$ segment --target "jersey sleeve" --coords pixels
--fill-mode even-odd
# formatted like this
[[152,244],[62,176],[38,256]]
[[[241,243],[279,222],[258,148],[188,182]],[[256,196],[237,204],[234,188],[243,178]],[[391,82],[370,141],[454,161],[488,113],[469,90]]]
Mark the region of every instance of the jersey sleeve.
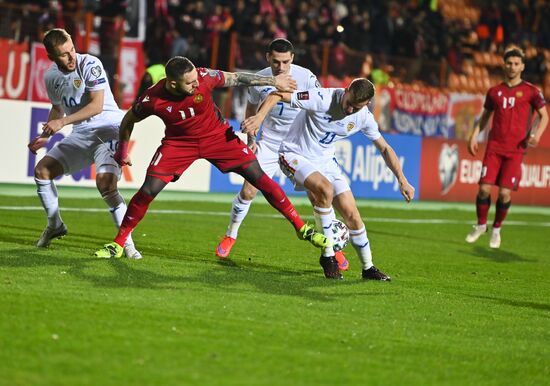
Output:
[[362,132],[369,140],[374,141],[381,137],[381,133],[380,133],[378,124],[374,118],[373,114],[365,108],[365,116],[363,119],[363,126],[361,129]]
[[321,87],[320,83],[317,78],[316,75],[309,71],[308,78],[308,82],[307,80],[308,85],[307,89],[314,88],[319,88]]
[[330,94],[327,92],[328,90],[317,88],[313,88],[305,91],[294,91],[291,96],[291,101],[290,103],[291,107],[299,108],[312,111],[326,111],[330,105],[331,99]]
[[260,94],[257,88],[255,87],[249,87],[248,90],[248,94],[247,99],[248,103],[255,105],[258,105],[260,102]]
[[47,94],[49,99],[53,106],[54,105],[60,105],[61,103],[61,96],[60,94],[55,92],[55,76],[53,72],[54,71],[48,70],[45,75],[44,78]]
[[225,78],[221,70],[217,70],[205,68],[197,68],[198,75],[199,81],[207,85],[208,89],[212,90],[212,89],[216,88],[223,87],[225,83]]
[[153,110],[154,104],[148,92],[144,92],[136,101],[133,105],[131,109],[134,115],[140,119],[143,119],[153,114]]
[[492,89],[493,88],[489,89],[486,95],[484,104],[483,106],[485,110],[491,111],[495,110],[494,101],[493,97],[492,96]]
[[106,89],[109,85],[105,71],[101,62],[98,58],[87,54],[79,65],[79,69],[84,82],[86,91],[97,91]]
[[546,105],[546,102],[543,95],[542,91],[537,88],[538,87],[533,87],[533,91],[531,101],[530,101],[532,106],[537,110],[538,110]]

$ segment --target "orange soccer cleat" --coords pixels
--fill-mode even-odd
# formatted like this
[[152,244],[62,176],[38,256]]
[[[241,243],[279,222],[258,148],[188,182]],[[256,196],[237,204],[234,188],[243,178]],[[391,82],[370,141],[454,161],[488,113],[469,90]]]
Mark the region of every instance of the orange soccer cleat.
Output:
[[349,269],[349,263],[344,254],[343,251],[336,251],[335,253],[335,257],[338,263],[338,268],[339,266],[340,271],[345,271]]
[[229,236],[225,236],[222,240],[218,245],[216,249],[216,255],[221,258],[226,258],[229,254],[236,241],[237,240]]

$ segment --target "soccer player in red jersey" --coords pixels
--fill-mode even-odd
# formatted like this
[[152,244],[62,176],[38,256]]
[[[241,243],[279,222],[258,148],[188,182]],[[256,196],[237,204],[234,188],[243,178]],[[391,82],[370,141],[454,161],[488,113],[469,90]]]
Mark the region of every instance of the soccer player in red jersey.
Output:
[[219,87],[269,85],[281,90],[294,90],[297,84],[287,73],[276,76],[263,76],[247,73],[234,73],[204,68],[196,68],[190,60],[184,57],[176,56],[169,60],[166,66],[166,77],[145,91],[123,118],[120,129],[120,142],[114,158],[120,165],[132,165],[128,153],[128,144],[135,123],[153,115],[160,117],[166,125],[165,135],[147,170],[145,181],[128,205],[128,209],[114,241],[95,252],[95,256],[108,258],[121,256],[123,246],[128,236],[144,216],[151,202],[169,182],[176,181],[189,166],[197,159],[204,158],[224,172],[232,171],[239,174],[261,191],[270,204],[286,217],[291,222],[300,238],[309,241],[317,247],[325,247],[331,244],[325,236],[315,231],[312,225],[304,223],[281,188],[263,172],[254,154],[240,138],[233,133],[231,127],[223,117],[212,99],[212,90]]
[[[489,244],[491,248],[499,248],[501,243],[500,230],[511,204],[511,192],[518,189],[521,176],[521,162],[528,146],[536,147],[548,123],[548,116],[543,95],[534,85],[522,80],[521,75],[524,68],[524,54],[519,48],[513,48],[506,51],[504,55],[504,82],[489,89],[487,93],[482,114],[469,139],[468,150],[474,157],[478,151],[478,134],[487,127],[491,115],[493,115],[492,127],[489,133],[476,202],[477,222],[473,229],[466,237],[467,243],[473,243],[483,234],[487,231],[487,218],[491,201],[490,196],[492,185],[499,185],[498,198],[496,202],[496,212]],[[538,114],[539,122],[538,127],[533,127],[533,110]]]

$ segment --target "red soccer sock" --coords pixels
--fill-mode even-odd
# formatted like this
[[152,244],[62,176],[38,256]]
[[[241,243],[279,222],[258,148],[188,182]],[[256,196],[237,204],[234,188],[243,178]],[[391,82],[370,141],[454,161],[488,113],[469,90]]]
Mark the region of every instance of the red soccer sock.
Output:
[[487,198],[480,198],[478,195],[476,199],[476,204],[477,224],[480,225],[484,225],[487,223],[487,219],[490,206],[491,203],[489,195]]
[[134,229],[144,216],[148,209],[148,208],[154,197],[146,194],[139,190],[132,198],[129,204],[118,233],[114,240],[119,246],[124,246],[129,235]]
[[255,187],[261,191],[268,202],[291,222],[296,230],[299,231],[302,227],[305,224],[284,192],[277,183],[274,182],[270,177],[264,174],[255,182]]
[[504,203],[499,200],[497,200],[496,205],[496,209],[495,218],[493,224],[493,228],[500,228],[506,216],[511,205],[511,201]]

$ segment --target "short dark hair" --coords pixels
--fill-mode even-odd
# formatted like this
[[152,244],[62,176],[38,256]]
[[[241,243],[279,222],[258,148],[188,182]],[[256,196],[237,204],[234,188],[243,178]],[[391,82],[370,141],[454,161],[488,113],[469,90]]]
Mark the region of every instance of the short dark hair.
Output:
[[505,63],[507,59],[511,57],[519,57],[523,63],[525,60],[525,55],[521,49],[519,48],[512,48],[510,49],[505,51],[503,58]]
[[352,96],[354,102],[364,102],[373,98],[375,93],[375,87],[372,82],[365,78],[357,78],[352,81],[348,87],[348,89]]
[[46,50],[49,54],[53,55],[56,47],[63,44],[68,41],[71,37],[66,30],[59,28],[55,28],[46,32],[43,39],[43,43]]
[[274,40],[269,44],[268,49],[268,53],[278,52],[282,53],[289,52],[292,54],[294,53],[294,48],[291,42],[286,39],[280,38]]
[[184,74],[192,71],[195,67],[194,65],[188,58],[180,56],[174,56],[166,63],[165,70],[167,78],[176,80],[181,78]]

